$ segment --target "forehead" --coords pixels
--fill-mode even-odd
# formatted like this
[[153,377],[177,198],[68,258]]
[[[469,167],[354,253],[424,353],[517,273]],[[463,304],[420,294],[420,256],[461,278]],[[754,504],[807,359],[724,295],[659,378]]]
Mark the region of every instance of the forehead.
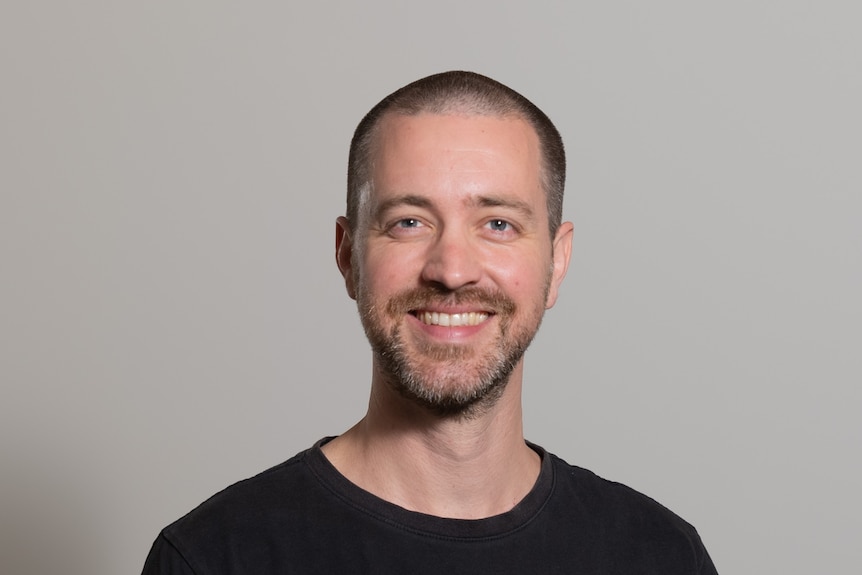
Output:
[[501,116],[460,113],[444,114],[424,113],[407,115],[394,113],[388,113],[381,118],[377,129],[375,150],[376,154],[397,152],[401,149],[419,148],[423,151],[439,150],[460,151],[465,146],[495,148],[529,160],[538,157],[539,147],[538,137],[530,124],[519,116],[511,115]]
[[373,153],[372,174],[375,189],[382,192],[391,187],[416,186],[427,180],[431,186],[445,183],[452,185],[482,184],[511,187],[526,191],[541,187],[541,155],[538,137],[531,125],[520,117],[454,114],[436,114],[400,115],[391,113],[382,118],[378,127]]

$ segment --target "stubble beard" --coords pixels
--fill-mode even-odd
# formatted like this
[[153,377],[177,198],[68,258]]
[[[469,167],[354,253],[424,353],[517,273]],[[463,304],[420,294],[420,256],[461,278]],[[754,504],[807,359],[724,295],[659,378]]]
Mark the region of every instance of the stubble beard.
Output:
[[[380,372],[387,384],[405,398],[442,417],[453,418],[474,418],[494,406],[503,394],[513,371],[520,361],[540,326],[549,284],[547,280],[541,301],[515,326],[514,321],[519,311],[513,301],[501,292],[471,287],[453,291],[432,287],[417,288],[398,294],[381,307],[359,294],[358,300],[360,315]],[[442,305],[474,304],[479,309],[492,312],[498,331],[492,343],[483,345],[481,349],[471,344],[432,343],[427,341],[408,341],[402,329],[405,316],[413,310],[424,309],[435,304]],[[393,327],[386,330],[383,315]]]

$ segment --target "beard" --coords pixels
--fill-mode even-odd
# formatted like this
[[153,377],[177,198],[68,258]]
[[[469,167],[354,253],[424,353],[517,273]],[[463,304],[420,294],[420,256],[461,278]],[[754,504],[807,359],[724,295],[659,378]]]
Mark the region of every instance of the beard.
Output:
[[[538,330],[542,319],[550,278],[550,273],[542,299],[529,310],[524,310],[525,317],[518,319],[519,311],[514,301],[501,292],[472,287],[452,291],[438,287],[423,287],[405,291],[396,296],[380,307],[359,293],[358,304],[363,326],[370,343],[380,371],[387,383],[402,396],[440,416],[470,418],[481,414],[494,405],[503,394],[510,377]],[[436,305],[447,306],[471,304],[478,310],[490,312],[497,321],[498,329],[491,342],[480,345],[458,343],[438,343],[407,338],[402,328],[406,314]],[[393,326],[387,330],[386,323]]]

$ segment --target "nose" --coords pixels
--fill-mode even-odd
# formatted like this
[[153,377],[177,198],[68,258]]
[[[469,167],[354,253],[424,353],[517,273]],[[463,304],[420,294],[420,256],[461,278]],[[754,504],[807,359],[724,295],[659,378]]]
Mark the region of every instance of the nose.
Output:
[[422,272],[422,280],[450,290],[454,290],[474,284],[480,280],[482,271],[481,260],[475,248],[466,236],[450,231],[443,231],[429,246]]

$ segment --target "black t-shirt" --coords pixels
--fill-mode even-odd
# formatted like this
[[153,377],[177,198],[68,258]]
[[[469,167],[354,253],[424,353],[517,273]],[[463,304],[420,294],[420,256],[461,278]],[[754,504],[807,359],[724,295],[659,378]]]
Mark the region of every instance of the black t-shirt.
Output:
[[412,512],[382,500],[351,483],[330,464],[320,449],[323,441],[278,466],[229,487],[162,531],[148,557],[142,574],[251,575],[290,574],[470,574],[481,573],[508,574],[716,574],[715,568],[693,527],[655,501],[623,485],[610,482],[533,446],[542,457],[541,473],[531,492],[511,511],[489,518],[474,520],[448,519]]

